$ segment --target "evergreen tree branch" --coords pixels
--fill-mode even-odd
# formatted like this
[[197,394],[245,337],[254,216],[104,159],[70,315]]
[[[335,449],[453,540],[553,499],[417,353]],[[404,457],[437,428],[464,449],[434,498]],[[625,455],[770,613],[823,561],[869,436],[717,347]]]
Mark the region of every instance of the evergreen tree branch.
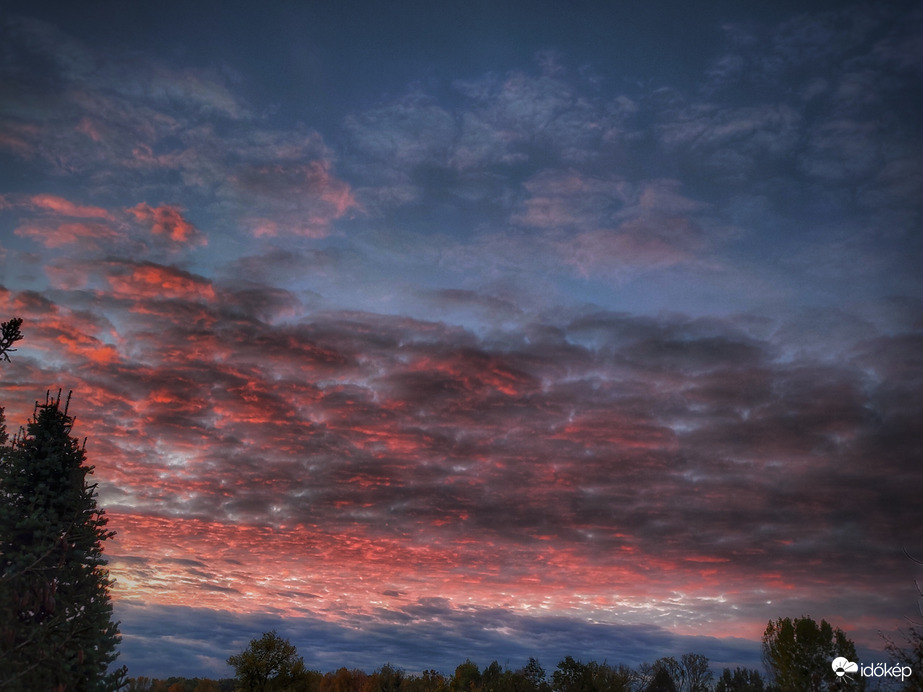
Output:
[[12,348],[13,344],[22,339],[23,335],[21,331],[22,318],[14,318],[6,322],[0,323],[0,361],[10,362],[9,353],[16,351],[16,349]]

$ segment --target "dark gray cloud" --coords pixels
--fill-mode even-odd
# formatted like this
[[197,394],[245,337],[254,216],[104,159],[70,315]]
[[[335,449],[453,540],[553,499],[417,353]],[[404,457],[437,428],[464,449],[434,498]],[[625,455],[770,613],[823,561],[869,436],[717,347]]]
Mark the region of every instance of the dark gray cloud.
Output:
[[[565,656],[633,666],[664,656],[678,656],[689,651],[706,655],[715,667],[740,665],[759,668],[759,651],[754,642],[730,637],[678,636],[658,626],[616,626],[563,617],[514,615],[506,611],[481,608],[454,608],[439,599],[430,599],[397,611],[380,610],[372,616],[336,624],[314,616],[281,619],[271,615],[245,616],[185,607],[144,606],[128,602],[119,604],[116,615],[124,620],[121,662],[129,666],[129,674],[166,677],[162,662],[173,661],[172,675],[201,675],[203,670],[213,677],[232,676],[225,658],[245,648],[250,640],[273,628],[295,645],[309,668],[326,672],[345,666],[370,672],[389,662],[415,674],[431,668],[450,676],[456,667],[469,658],[482,667],[495,660],[514,669],[525,665],[530,657],[538,659],[549,675]],[[183,632],[182,638],[162,635],[169,630]]]

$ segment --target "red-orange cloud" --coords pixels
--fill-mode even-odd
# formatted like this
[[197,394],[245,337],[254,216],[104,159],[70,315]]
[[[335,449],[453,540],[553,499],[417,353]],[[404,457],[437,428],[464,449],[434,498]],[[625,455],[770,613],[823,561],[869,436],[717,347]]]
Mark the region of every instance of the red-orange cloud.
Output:
[[215,290],[211,282],[199,276],[170,267],[154,264],[125,265],[121,271],[115,270],[106,277],[116,296],[135,300],[140,303],[153,299],[214,300],[216,295]]
[[138,221],[150,225],[151,232],[158,236],[162,236],[173,242],[181,244],[193,243],[201,245],[207,244],[207,239],[198,228],[184,217],[182,208],[171,205],[163,205],[154,208],[143,202],[127,210]]

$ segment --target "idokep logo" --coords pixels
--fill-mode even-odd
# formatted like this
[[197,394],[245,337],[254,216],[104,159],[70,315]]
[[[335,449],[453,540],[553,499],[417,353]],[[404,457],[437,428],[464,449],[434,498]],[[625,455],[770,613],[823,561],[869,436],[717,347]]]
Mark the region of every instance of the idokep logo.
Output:
[[858,664],[850,661],[844,657],[837,657],[832,662],[832,667],[837,677],[851,677],[847,674],[858,672]]
[[898,678],[902,681],[911,676],[913,672],[909,666],[891,665],[883,663],[867,664],[860,665],[843,657],[838,657],[833,660],[831,665],[834,672],[838,678],[847,678],[852,679],[851,674],[859,673],[863,677],[877,678],[888,677]]

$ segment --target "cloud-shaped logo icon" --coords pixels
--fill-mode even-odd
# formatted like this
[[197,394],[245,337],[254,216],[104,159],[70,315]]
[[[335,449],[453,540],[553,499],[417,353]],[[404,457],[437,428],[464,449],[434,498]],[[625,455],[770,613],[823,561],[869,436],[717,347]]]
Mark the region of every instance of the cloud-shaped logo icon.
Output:
[[853,673],[858,672],[858,664],[850,661],[844,657],[837,657],[832,662],[832,668],[838,677],[843,677],[847,675],[847,673]]

